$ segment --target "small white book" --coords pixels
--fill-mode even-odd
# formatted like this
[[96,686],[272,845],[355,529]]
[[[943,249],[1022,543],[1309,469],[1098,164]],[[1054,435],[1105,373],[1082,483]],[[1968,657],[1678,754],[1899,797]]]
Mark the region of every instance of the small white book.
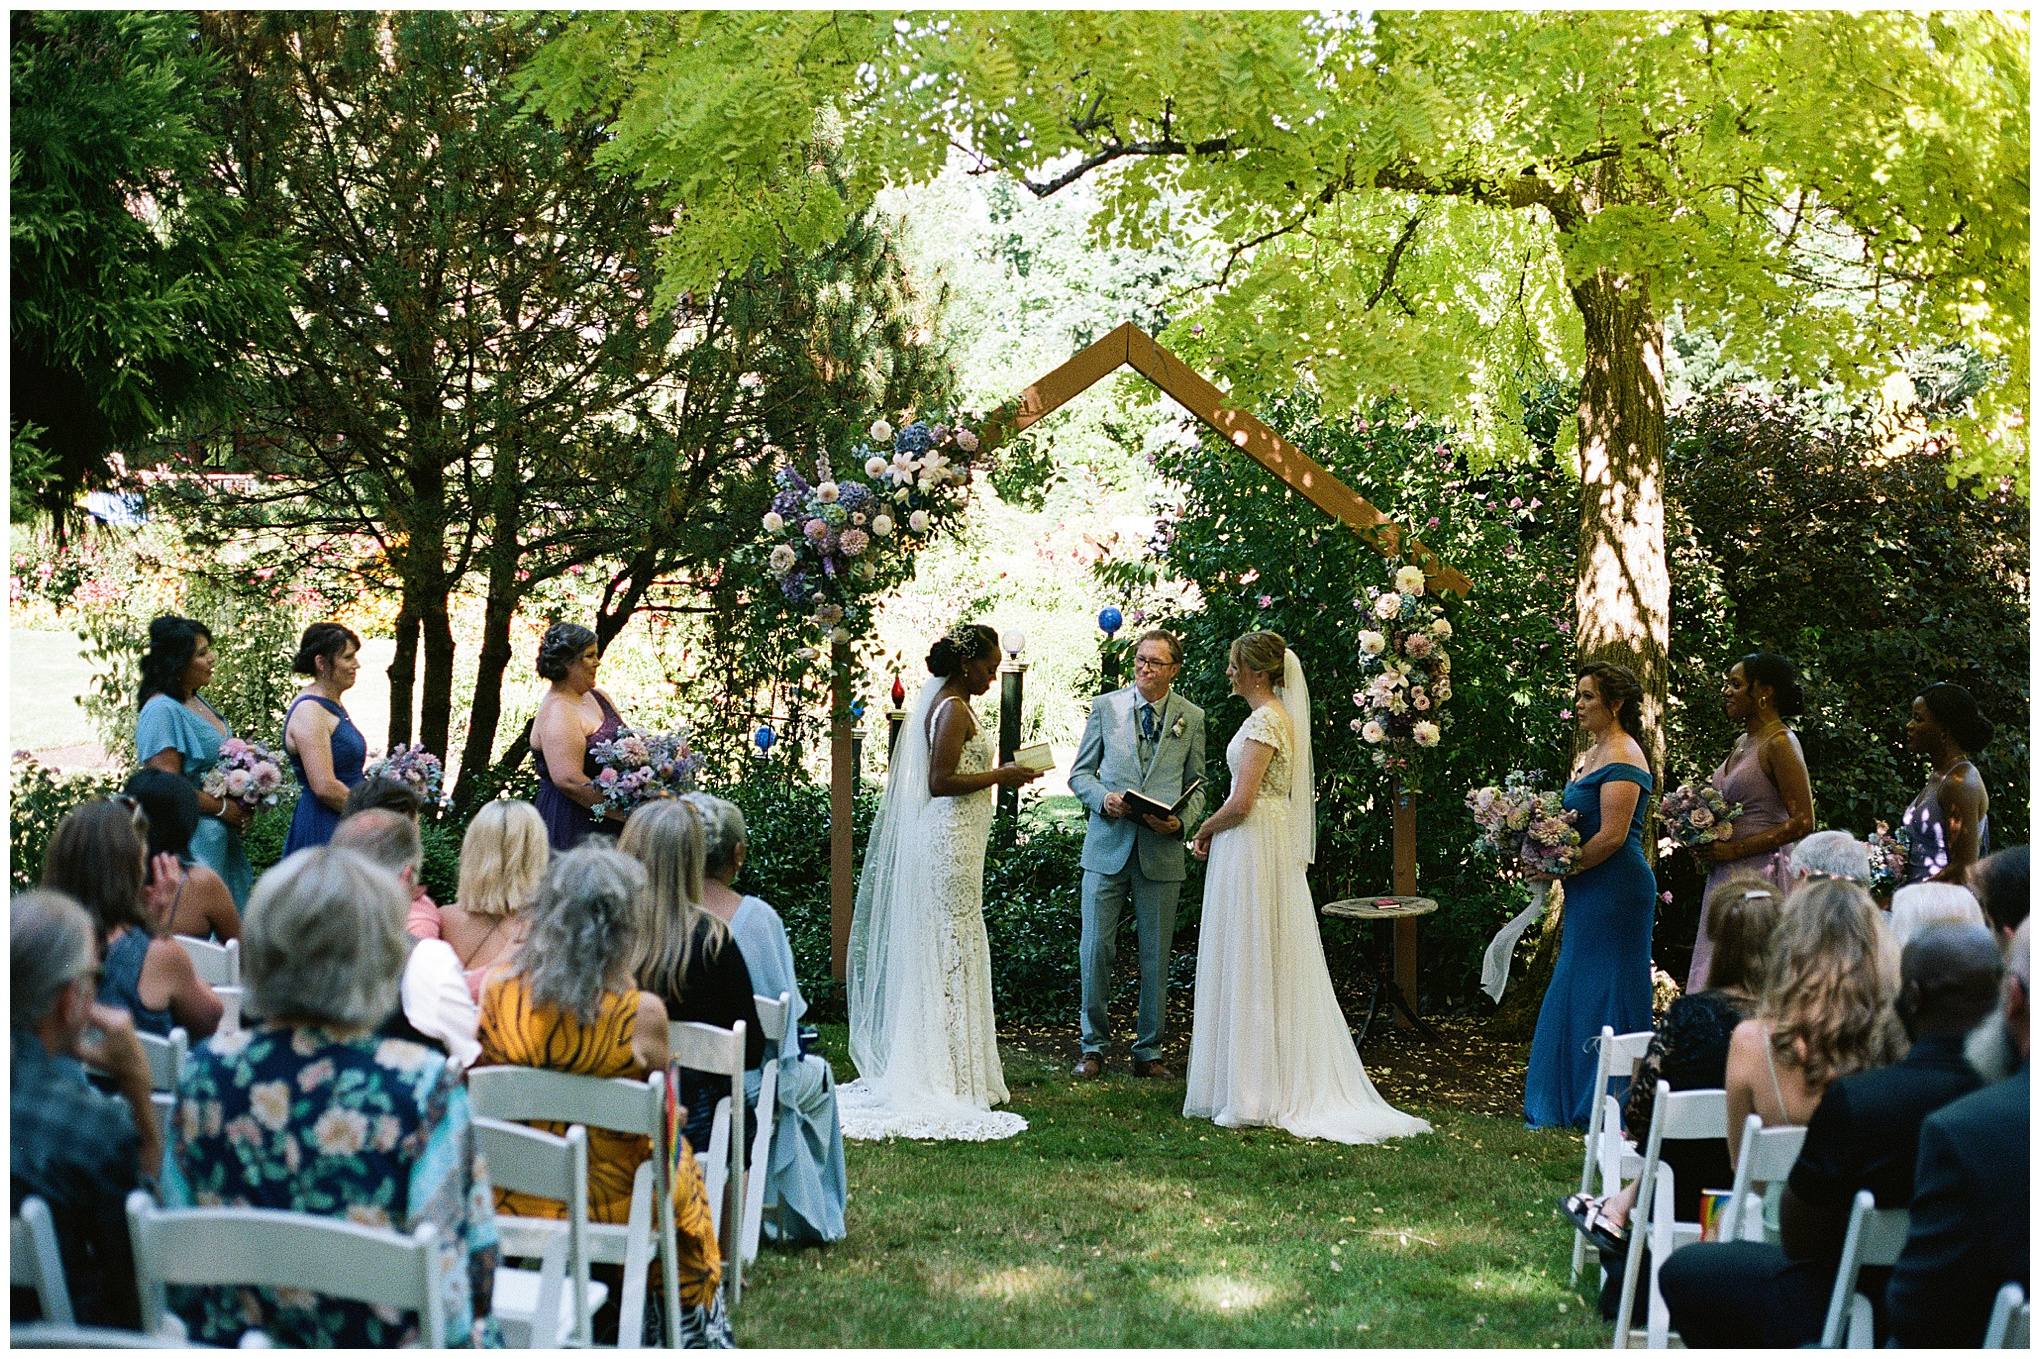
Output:
[[1049,743],[1041,742],[1020,747],[1015,753],[1014,762],[1024,768],[1037,772],[1044,772],[1055,767],[1056,763],[1052,747]]

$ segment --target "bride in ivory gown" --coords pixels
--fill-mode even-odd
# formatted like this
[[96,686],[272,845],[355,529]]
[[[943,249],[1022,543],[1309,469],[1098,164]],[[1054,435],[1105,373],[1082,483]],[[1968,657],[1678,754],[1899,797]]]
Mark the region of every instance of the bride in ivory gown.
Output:
[[1229,1127],[1276,1126],[1302,1137],[1360,1144],[1431,1131],[1428,1122],[1390,1107],[1368,1079],[1331,986],[1305,870],[1316,854],[1308,691],[1297,659],[1278,634],[1263,631],[1246,634],[1233,643],[1227,674],[1252,711],[1227,748],[1232,794],[1200,827],[1192,851],[1210,861],[1205,884],[1184,1114]]
[[965,624],[938,640],[927,659],[932,674],[900,732],[859,884],[847,953],[850,1053],[860,1078],[837,1089],[843,1137],[990,1140],[1013,1136],[1028,1126],[1019,1115],[991,1108],[1009,1098],[996,1046],[989,952],[982,912],[983,857],[994,810],[993,787],[1023,785],[1039,775],[1016,764],[993,767],[990,741],[971,714],[967,701],[987,691],[998,668],[997,634],[984,624]]

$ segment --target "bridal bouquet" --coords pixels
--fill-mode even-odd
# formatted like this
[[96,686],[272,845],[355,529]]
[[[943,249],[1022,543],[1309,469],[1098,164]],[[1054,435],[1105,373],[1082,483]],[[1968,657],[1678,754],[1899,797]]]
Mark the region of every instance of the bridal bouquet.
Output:
[[1454,632],[1437,598],[1427,594],[1423,569],[1412,565],[1396,570],[1393,587],[1354,604],[1374,624],[1359,633],[1359,666],[1366,685],[1351,696],[1363,715],[1352,719],[1351,729],[1372,747],[1375,765],[1408,782],[1415,768],[1416,750],[1437,747],[1452,719],[1443,710],[1452,693],[1450,678],[1452,663],[1445,645]]
[[1710,783],[1684,783],[1661,800],[1657,814],[1665,833],[1660,842],[1660,849],[1695,848],[1708,843],[1729,840],[1733,835],[1732,823],[1742,812],[1741,804],[1731,804]]
[[1875,830],[1864,840],[1869,853],[1870,887],[1874,895],[1886,896],[1904,883],[1909,859],[1910,837],[1903,828],[1893,834],[1887,822],[1877,821]]
[[280,802],[284,778],[281,764],[272,752],[259,743],[237,738],[229,738],[221,744],[218,762],[204,775],[201,791],[222,801],[238,801],[251,813]]
[[394,746],[365,770],[365,777],[382,777],[408,785],[427,807],[439,803],[443,777],[443,762],[421,744]]
[[676,797],[693,790],[704,759],[691,750],[685,733],[656,733],[623,727],[613,739],[594,745],[589,752],[599,769],[594,781],[604,796],[594,809],[597,816],[613,812],[625,814],[647,802]]
[[1509,773],[1501,787],[1489,786],[1469,791],[1465,800],[1480,831],[1474,848],[1497,857],[1505,873],[1518,869],[1561,877],[1579,860],[1582,842],[1577,827],[1580,813],[1564,808],[1561,792],[1537,789],[1541,772],[1516,770]]

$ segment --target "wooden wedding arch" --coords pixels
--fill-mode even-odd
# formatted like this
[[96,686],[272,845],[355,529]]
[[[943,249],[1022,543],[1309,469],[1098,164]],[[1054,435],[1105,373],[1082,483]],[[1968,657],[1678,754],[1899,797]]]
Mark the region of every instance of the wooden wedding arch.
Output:
[[[1248,411],[1229,402],[1223,392],[1131,323],[1124,323],[1028,387],[1018,398],[988,415],[979,434],[987,453],[1124,366],[1132,369],[1329,516],[1343,522],[1389,560],[1407,560],[1424,569],[1430,590],[1464,598],[1472,583],[1378,509]],[[851,827],[855,780],[848,643],[834,646],[831,765],[831,877],[832,971],[843,978],[855,895]],[[1399,786],[1393,790],[1394,893],[1416,895],[1415,812],[1411,798]],[[1395,980],[1407,996],[1416,995],[1416,926],[1413,918],[1395,921]]]

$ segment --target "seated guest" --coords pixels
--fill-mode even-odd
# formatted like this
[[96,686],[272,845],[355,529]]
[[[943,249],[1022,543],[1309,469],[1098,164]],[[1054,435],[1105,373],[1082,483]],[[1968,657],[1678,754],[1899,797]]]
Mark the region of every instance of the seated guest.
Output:
[[1852,881],[1867,888],[1870,881],[1868,847],[1844,830],[1818,831],[1802,839],[1792,852],[1790,864],[1795,886],[1808,880],[1837,879]]
[[[418,793],[406,782],[378,775],[364,779],[348,791],[340,817],[342,822],[362,812],[377,810],[397,813],[417,826],[423,805]],[[406,923],[407,931],[417,938],[438,938],[440,911],[415,873],[411,885],[412,896]]]
[[168,933],[225,942],[239,937],[240,914],[222,877],[190,855],[190,840],[201,819],[197,795],[188,780],[159,769],[145,767],[136,771],[125,783],[124,792],[139,803],[148,819],[147,848],[152,866],[163,853],[171,855],[185,874],[166,927]]
[[[1660,1079],[1676,1090],[1723,1088],[1731,1034],[1754,1010],[1762,987],[1764,955],[1781,914],[1778,890],[1765,879],[1741,873],[1719,884],[1706,902],[1705,923],[1712,944],[1709,989],[1676,999],[1668,1008],[1629,1087],[1621,1126],[1640,1145],[1647,1136]],[[1674,1170],[1676,1218],[1697,1221],[1700,1191],[1732,1181],[1727,1142],[1680,1141],[1665,1142],[1661,1159]],[[1614,1259],[1610,1274],[1618,1292],[1628,1216],[1638,1192],[1634,1181],[1602,1202],[1579,1194],[1566,1199],[1561,1210]],[[1604,1295],[1603,1306],[1611,1318],[1618,1298]]]
[[1977,1348],[1982,1342],[1997,1291],[2012,1280],[2029,1289],[2030,1083],[2030,918],[2019,925],[2007,957],[2001,1009],[1979,1028],[1967,1046],[1972,1064],[1985,1057],[1983,1076],[1993,1082],[1929,1115],[1920,1132],[1906,1246],[1890,1277],[1887,1298],[1892,1333],[1901,1346]]
[[164,1038],[181,1025],[194,1042],[212,1035],[224,1015],[224,1005],[198,977],[188,954],[159,925],[169,914],[183,875],[174,858],[166,853],[149,862],[146,849],[147,823],[138,803],[109,801],[91,802],[72,811],[60,822],[45,856],[43,885],[71,896],[92,915],[102,948],[100,1003],[128,1010],[138,1030]]
[[2007,946],[2018,927],[2027,917],[2029,909],[2029,846],[2019,845],[1992,854],[1972,865],[1968,871],[1968,882],[1993,928]]
[[[406,934],[410,952],[402,968],[399,1006],[378,1031],[388,1036],[423,1041],[442,1050],[460,1072],[472,1065],[480,1051],[476,1036],[479,1013],[454,950],[441,939],[416,939]],[[330,837],[331,845],[356,851],[396,878],[405,894],[412,894],[423,852],[416,824],[396,811],[378,808],[365,810],[341,821]]]
[[1899,887],[1892,895],[1888,926],[1894,946],[1902,949],[1925,926],[1935,922],[1970,924],[1988,928],[1988,924],[1976,898],[1967,887],[1947,882],[1923,882]]
[[440,907],[439,934],[458,955],[472,993],[479,1003],[482,983],[491,965],[511,954],[526,930],[525,910],[534,898],[548,866],[550,848],[545,822],[531,803],[507,799],[488,802],[475,814],[462,839],[456,902]]
[[1814,878],[1790,893],[1770,946],[1762,997],[1756,1015],[1740,1024],[1732,1035],[1725,1077],[1731,1168],[1747,1115],[1756,1111],[1766,1126],[1806,1125],[1833,1078],[1891,1063],[1905,1050],[1904,1032],[1892,1005],[1898,990],[1897,959],[1874,903],[1864,888],[1850,881]]
[[353,850],[328,846],[297,851],[263,876],[248,903],[242,953],[249,1008],[268,1022],[217,1038],[192,1052],[180,1083],[161,1189],[166,1206],[244,1206],[323,1214],[407,1233],[430,1220],[459,1263],[444,1281],[445,1335],[420,1336],[418,1316],[317,1295],[315,1277],[302,1289],[177,1287],[168,1299],[196,1342],[231,1347],[252,1327],[286,1347],[466,1346],[496,1340],[489,1316],[498,1251],[486,1169],[477,1148],[465,1089],[450,1062],[422,1045],[377,1036],[374,1028],[395,1005],[405,950],[403,892],[393,876]]
[[[806,1010],[785,928],[773,907],[757,896],[740,894],[732,887],[747,858],[746,826],[741,810],[731,802],[704,794],[690,794],[685,799],[701,814],[705,836],[704,910],[727,924],[759,996],[787,995],[790,1003],[784,1036],[775,1055],[780,1059],[774,1128],[765,1175],[763,1236],[783,1244],[843,1240],[847,1184],[832,1069],[824,1059],[802,1054],[797,1025]],[[747,1074],[746,1102],[755,1107],[759,1090],[759,1075]]]
[[[98,947],[91,921],[76,902],[55,891],[39,890],[14,897],[11,904],[11,1206],[16,1216],[28,1195],[42,1197],[50,1208],[75,1320],[82,1325],[137,1329],[140,1324],[125,1206],[127,1193],[152,1181],[162,1165],[162,1141],[151,1106],[149,1065],[126,1012],[96,1002],[93,977]],[[16,1290],[11,1319],[18,1323],[37,1315],[33,1290]],[[85,1079],[83,1062],[113,1075],[120,1094],[104,1094]]]
[[[697,1021],[727,1029],[742,1021],[746,1026],[745,1067],[751,1071],[763,1064],[765,1043],[753,1000],[755,989],[743,955],[731,942],[727,924],[701,907],[707,839],[697,811],[684,800],[650,802],[631,813],[618,846],[644,866],[648,877],[643,925],[632,969],[640,986],[663,1001],[670,1021]],[[730,1093],[730,1080],[682,1068],[679,1095],[691,1112],[684,1133],[697,1152],[707,1149],[716,1102]]]
[[[563,853],[553,860],[533,906],[528,937],[508,962],[496,965],[485,984],[480,1035],[484,1063],[530,1066],[592,1077],[642,1079],[669,1064],[667,1012],[657,996],[637,989],[629,970],[640,928],[646,873],[634,859],[598,842]],[[699,1165],[684,1144],[673,1183],[683,1340],[691,1347],[729,1347],[733,1344],[720,1282],[721,1259]],[[588,1206],[590,1222],[618,1224],[628,1222],[634,1175],[652,1151],[648,1139],[588,1128]],[[500,1189],[498,1210],[520,1216],[563,1217],[565,1205]],[[596,1339],[615,1344],[621,1275],[609,1274],[612,1298],[596,1316]],[[663,1326],[647,1306],[646,1333],[658,1336]],[[566,1125],[539,1123],[550,1132],[563,1133]]]
[[[1974,925],[1933,924],[1920,932],[1904,950],[1898,1011],[1914,1043],[1898,1063],[1838,1077],[1829,1084],[1807,1128],[1805,1145],[1780,1196],[1780,1242],[1744,1241],[1690,1245],[1667,1258],[1659,1283],[1674,1322],[1687,1347],[1779,1348],[1805,1345],[1819,1338],[1855,1194],[1868,1188],[1883,1208],[1901,1207],[1911,1198],[1921,1125],[1928,1115],[1978,1086],[1979,1079],[1962,1058],[1963,1035],[1992,1007],[1999,961],[1989,931]],[[1875,1299],[1882,1292],[1884,1270],[1864,1269],[1858,1288]]]

